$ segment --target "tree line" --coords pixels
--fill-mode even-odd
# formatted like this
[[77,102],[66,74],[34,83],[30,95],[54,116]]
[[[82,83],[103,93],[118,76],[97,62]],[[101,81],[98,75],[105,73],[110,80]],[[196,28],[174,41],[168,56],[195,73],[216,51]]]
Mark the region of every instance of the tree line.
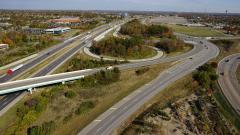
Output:
[[173,34],[172,30],[169,27],[161,25],[145,25],[140,22],[140,21],[135,19],[127,23],[121,27],[120,32],[120,33],[125,35],[136,36],[136,35],[141,36],[149,37],[149,36],[166,37],[171,37]]
[[139,53],[140,51],[140,53],[144,51],[143,46],[143,40],[139,37],[134,37],[125,39],[114,37],[109,37],[109,38],[102,40],[99,42],[94,42],[90,49],[90,51],[96,54],[101,55],[108,55],[116,57],[126,57],[138,52]]
[[183,41],[176,38],[165,38],[160,41],[156,43],[155,47],[156,47],[166,52],[167,53],[169,53],[179,51],[184,49],[185,43]]

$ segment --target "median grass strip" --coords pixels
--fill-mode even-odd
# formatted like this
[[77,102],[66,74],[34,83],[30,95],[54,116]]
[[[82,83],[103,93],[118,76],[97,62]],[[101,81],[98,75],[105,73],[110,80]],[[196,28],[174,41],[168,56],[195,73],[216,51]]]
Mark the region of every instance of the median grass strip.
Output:
[[[102,85],[94,87],[82,87],[85,85],[78,85],[82,83],[75,82],[69,83],[65,85],[61,85],[51,86],[47,88],[42,88],[43,91],[34,92],[33,95],[28,95],[20,102],[11,109],[12,113],[7,113],[0,118],[1,123],[4,118],[4,123],[0,124],[1,133],[5,134],[9,134],[14,133],[14,128],[17,126],[16,119],[17,118],[16,113],[17,108],[21,107],[24,103],[30,99],[34,99],[42,96],[42,94],[51,94],[48,96],[54,96],[48,102],[46,107],[39,117],[37,117],[36,121],[29,125],[27,127],[40,126],[46,122],[50,122],[53,121],[56,128],[54,134],[58,135],[61,134],[76,134],[79,129],[81,129],[91,122],[94,119],[109,108],[114,104],[138,88],[147,83],[156,77],[162,71],[166,69],[170,66],[172,66],[170,62],[165,64],[155,65],[149,68],[150,69],[141,75],[137,75],[135,70],[129,70],[121,72],[120,80],[107,85]],[[71,91],[76,94],[72,94],[71,98],[66,97],[66,92]],[[26,134],[26,128],[26,126],[24,130]]]
[[201,37],[212,37],[223,36],[225,35],[221,32],[210,28],[204,27],[191,27],[176,25],[169,25],[171,24],[167,25],[168,27],[172,28],[175,32],[185,34],[192,36]]

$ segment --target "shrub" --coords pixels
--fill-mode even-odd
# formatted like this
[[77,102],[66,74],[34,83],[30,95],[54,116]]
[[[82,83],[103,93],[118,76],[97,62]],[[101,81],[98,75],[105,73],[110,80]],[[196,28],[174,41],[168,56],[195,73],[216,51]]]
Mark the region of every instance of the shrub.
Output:
[[52,121],[48,122],[44,122],[41,126],[33,126],[29,128],[28,127],[27,134],[30,135],[49,135],[54,131],[55,127],[55,123]]
[[163,39],[163,40],[157,43],[156,43],[155,47],[156,47],[163,50],[164,51],[168,53],[174,52],[180,50],[182,50],[185,44],[184,45],[183,41],[175,39]]
[[72,91],[67,91],[64,95],[66,96],[64,97],[71,98],[69,99],[76,97],[76,93],[75,93]]
[[149,67],[146,67],[138,69],[135,71],[136,75],[141,75],[147,72],[148,70],[149,72]]
[[75,112],[75,114],[80,115],[88,111],[94,107],[95,105],[93,101],[84,101],[86,102],[82,102],[79,106]]

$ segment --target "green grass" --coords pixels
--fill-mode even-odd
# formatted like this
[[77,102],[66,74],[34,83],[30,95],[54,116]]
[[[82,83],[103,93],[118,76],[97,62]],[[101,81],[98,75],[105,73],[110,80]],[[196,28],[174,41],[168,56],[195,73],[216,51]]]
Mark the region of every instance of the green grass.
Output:
[[191,36],[202,37],[212,37],[219,36],[223,36],[225,35],[221,32],[210,28],[204,27],[191,27],[176,25],[169,25],[171,24],[167,25],[168,26],[174,30],[176,32],[186,34]]

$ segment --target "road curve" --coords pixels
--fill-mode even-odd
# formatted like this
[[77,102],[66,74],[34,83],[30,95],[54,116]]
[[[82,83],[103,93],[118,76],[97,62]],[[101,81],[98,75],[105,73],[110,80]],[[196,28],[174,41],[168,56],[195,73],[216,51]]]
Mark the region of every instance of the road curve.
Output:
[[226,57],[219,62],[217,72],[219,76],[218,82],[221,88],[224,95],[235,110],[239,115],[240,113],[240,85],[237,79],[236,73],[237,69],[240,64],[240,53],[238,54],[234,54],[227,57]]
[[[170,84],[174,82],[195,70],[197,68],[205,63],[211,59],[216,57],[219,53],[219,49],[213,44],[203,39],[194,38],[188,37],[190,41],[194,41],[198,43],[203,42],[203,44],[199,44],[196,46],[200,47],[205,48],[196,53],[189,56],[190,58],[183,57],[181,63],[167,70],[162,73],[155,79],[146,85],[140,88],[116,104],[101,115],[81,131],[77,135],[106,135],[111,134],[122,124],[135,112],[149,100],[155,96],[158,93],[165,88]],[[167,61],[166,60],[154,60],[149,62],[149,64],[159,63],[161,61]],[[134,66],[139,66],[137,65],[131,65]],[[182,58],[177,58],[180,59]]]

